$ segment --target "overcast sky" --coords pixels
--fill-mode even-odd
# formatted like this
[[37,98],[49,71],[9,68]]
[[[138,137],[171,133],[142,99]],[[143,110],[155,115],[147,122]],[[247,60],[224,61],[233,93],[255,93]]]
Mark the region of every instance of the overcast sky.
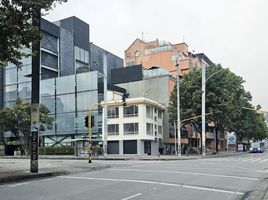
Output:
[[268,110],[268,4],[268,0],[177,0],[68,0],[68,2],[58,6],[51,11],[44,17],[50,21],[54,21],[71,16],[75,16],[90,24],[90,41],[107,50],[123,58],[124,58],[124,52],[136,38],[141,38],[143,31],[145,41],[149,41],[157,39],[169,41],[173,43],[186,42],[190,51],[194,50],[195,53],[203,52],[214,62],[229,68],[235,73],[243,78],[246,82],[244,85],[246,90],[250,91],[253,97],[253,105],[260,104],[264,110]]

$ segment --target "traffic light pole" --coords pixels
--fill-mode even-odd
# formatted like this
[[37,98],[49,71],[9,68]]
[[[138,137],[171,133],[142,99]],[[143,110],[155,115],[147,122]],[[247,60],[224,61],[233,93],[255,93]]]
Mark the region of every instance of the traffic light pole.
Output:
[[[117,102],[115,103],[95,103],[90,106],[88,110],[88,136],[89,140],[88,151],[88,163],[92,163],[92,134],[91,120],[92,118],[92,111],[95,106],[103,105],[104,106],[108,106],[121,105],[125,106],[127,104],[124,102]],[[104,135],[103,137],[105,137]]]

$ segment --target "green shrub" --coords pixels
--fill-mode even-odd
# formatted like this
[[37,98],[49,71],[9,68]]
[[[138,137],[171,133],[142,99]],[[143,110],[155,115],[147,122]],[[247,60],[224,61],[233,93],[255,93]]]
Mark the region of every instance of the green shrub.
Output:
[[39,147],[39,154],[42,155],[73,155],[74,153],[74,148],[70,146],[64,146],[60,147]]

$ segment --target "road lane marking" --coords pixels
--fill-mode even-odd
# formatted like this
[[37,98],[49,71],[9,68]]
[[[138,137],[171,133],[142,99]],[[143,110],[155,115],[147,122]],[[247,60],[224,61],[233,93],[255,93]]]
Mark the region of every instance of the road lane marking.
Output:
[[20,183],[7,186],[9,187],[15,187],[28,184],[30,182],[24,182]]
[[138,196],[142,195],[142,193],[138,193],[136,194],[122,199],[120,200],[128,200]]
[[69,179],[88,180],[105,181],[124,182],[139,183],[150,184],[167,186],[176,187],[182,187],[190,189],[200,190],[216,192],[221,193],[235,194],[239,195],[243,195],[246,193],[241,192],[228,190],[216,189],[206,187],[202,187],[196,186],[186,185],[171,183],[164,182],[150,181],[143,180],[127,179],[121,179],[103,178],[85,177],[67,176],[59,176],[60,178]]
[[118,169],[114,168],[116,169],[109,169],[107,170],[118,171],[128,171],[145,172],[149,172],[162,173],[179,174],[186,174],[193,175],[208,176],[215,177],[228,178],[241,179],[248,180],[252,180],[256,181],[261,179],[258,178],[248,177],[237,176],[227,175],[215,174],[201,173],[193,172],[177,171],[170,171],[154,170],[146,170],[130,169]]
[[195,186],[184,185],[181,187],[187,188],[200,190],[211,191],[225,193],[233,194],[244,195],[244,193],[236,191],[232,191],[217,189],[203,187]]
[[268,159],[265,159],[260,161],[258,162],[261,163],[268,161]]

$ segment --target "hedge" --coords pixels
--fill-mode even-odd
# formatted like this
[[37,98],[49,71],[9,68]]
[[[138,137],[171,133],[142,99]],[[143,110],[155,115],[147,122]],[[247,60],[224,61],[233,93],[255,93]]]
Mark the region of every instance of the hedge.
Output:
[[39,154],[42,155],[74,155],[74,148],[70,146],[63,146],[61,147],[39,147]]

